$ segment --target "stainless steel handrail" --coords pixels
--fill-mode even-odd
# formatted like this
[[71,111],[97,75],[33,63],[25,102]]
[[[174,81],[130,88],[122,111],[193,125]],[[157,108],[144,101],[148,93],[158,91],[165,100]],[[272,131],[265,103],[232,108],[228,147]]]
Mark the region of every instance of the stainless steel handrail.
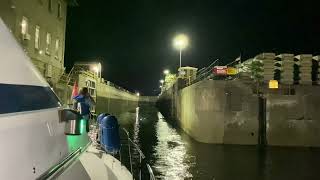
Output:
[[74,160],[82,154],[80,153],[85,151],[84,150],[91,144],[91,140],[85,147],[80,147],[78,148],[74,151],[69,154],[61,161],[50,168],[37,178],[35,179],[38,180],[44,180],[52,178],[55,175],[60,172],[60,174],[62,170],[66,169],[65,165],[70,165],[73,160]]
[[146,164],[147,168],[149,172],[150,178],[150,180],[155,180],[155,175],[154,177],[153,171],[149,164]]
[[44,180],[49,178],[53,175],[60,171],[62,167],[72,160],[73,159],[79,154],[80,154],[81,150],[81,147],[78,148],[78,149],[68,155],[67,157],[57,164],[56,164],[36,179],[39,180]]
[[123,129],[127,135],[128,139],[137,150],[141,156],[143,160],[145,157],[145,156],[141,150],[140,149],[138,145],[132,141],[129,135],[129,133],[124,127]]
[[[143,159],[145,159],[145,155],[143,153],[140,149],[138,145],[132,141],[129,135],[129,132],[124,128],[121,129],[125,132],[125,133],[127,136],[128,141],[129,157],[131,172],[132,176],[133,175],[132,160],[131,149],[131,145],[130,145],[131,143],[138,152],[139,154],[139,162],[141,166],[141,164]],[[155,179],[151,166],[147,163],[146,162],[146,167],[147,167],[150,179],[151,180],[155,180]],[[141,171],[141,167],[140,165],[139,172],[139,179],[141,180],[142,176]],[[120,153],[121,155],[121,152]]]
[[[121,129],[126,133],[128,141],[128,148],[129,154],[130,168],[131,174],[133,175],[132,159],[131,154],[131,147],[129,142],[130,142],[129,132],[124,128]],[[121,158],[121,152],[119,153],[120,155]]]

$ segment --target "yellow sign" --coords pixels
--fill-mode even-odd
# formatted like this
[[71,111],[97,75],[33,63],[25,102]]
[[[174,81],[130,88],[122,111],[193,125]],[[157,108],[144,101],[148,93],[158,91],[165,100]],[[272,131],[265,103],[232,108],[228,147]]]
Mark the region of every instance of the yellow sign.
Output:
[[270,80],[269,83],[269,88],[272,89],[278,89],[278,81],[276,80]]
[[237,68],[229,67],[227,69],[227,75],[234,75],[238,73]]

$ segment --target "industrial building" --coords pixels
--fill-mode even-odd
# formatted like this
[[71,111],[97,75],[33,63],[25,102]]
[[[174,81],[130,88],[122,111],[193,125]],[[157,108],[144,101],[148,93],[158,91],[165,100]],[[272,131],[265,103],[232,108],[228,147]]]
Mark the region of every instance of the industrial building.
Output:
[[64,63],[65,39],[66,25],[67,7],[76,5],[76,0],[0,0],[0,16],[9,28],[20,44],[44,77],[45,77],[51,86],[55,86],[61,76],[65,70]]

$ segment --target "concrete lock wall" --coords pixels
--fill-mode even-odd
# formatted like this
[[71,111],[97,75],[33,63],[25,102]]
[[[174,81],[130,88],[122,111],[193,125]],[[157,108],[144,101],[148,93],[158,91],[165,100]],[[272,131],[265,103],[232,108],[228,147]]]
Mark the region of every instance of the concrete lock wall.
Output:
[[[86,82],[89,80],[95,83],[95,90],[96,94],[93,96],[96,102],[96,107],[95,109],[97,114],[104,112],[105,113],[109,113],[114,115],[118,115],[124,112],[135,111],[136,107],[143,103],[147,103],[153,105],[157,99],[157,97],[149,96],[136,96],[136,94],[120,89],[114,87],[107,84],[103,82],[100,82],[98,78],[90,76],[86,73],[82,73],[78,75],[78,84],[79,88],[86,87]],[[71,96],[73,87],[68,85],[64,83],[58,83],[54,88],[55,92],[60,99],[64,105],[68,105],[72,104]]]
[[119,90],[114,87],[109,86],[105,84],[99,83],[97,83],[97,102],[96,111],[97,113],[106,112],[111,114],[118,115],[123,112],[136,110],[134,108],[138,107],[139,97],[133,94],[123,91]]
[[99,81],[99,79],[94,77],[88,76],[87,74],[83,73],[84,74],[79,74],[78,85],[79,83],[79,88],[84,87],[86,86],[86,82],[89,80],[96,83],[95,84],[96,96],[94,97],[96,101],[96,113],[98,114],[103,112],[105,113],[109,113],[114,115],[118,115],[123,112],[130,111],[134,110],[138,105],[138,103],[139,97],[135,95],[108,85]]
[[258,140],[258,97],[251,93],[251,89],[239,82],[235,81],[219,81],[205,80],[192,85],[181,90],[176,101],[177,113],[177,118],[182,129],[195,139],[195,140],[206,143],[245,144],[257,144]]
[[269,145],[284,146],[320,146],[320,118],[319,114],[320,106],[320,96],[319,92],[320,88],[312,86],[301,86],[296,89],[296,94],[288,96],[280,95],[267,95],[267,142]]
[[292,87],[294,90],[291,95],[283,95],[284,89],[278,89],[270,91],[266,89],[264,94],[259,97],[253,93],[250,85],[239,80],[233,81],[205,80],[179,90],[174,87],[162,93],[157,104],[161,113],[166,117],[170,119],[176,119],[181,128],[188,134],[197,141],[207,143],[230,144],[264,144],[274,146],[295,146],[320,147],[320,116],[318,115],[320,111],[320,87],[308,85],[297,85]]

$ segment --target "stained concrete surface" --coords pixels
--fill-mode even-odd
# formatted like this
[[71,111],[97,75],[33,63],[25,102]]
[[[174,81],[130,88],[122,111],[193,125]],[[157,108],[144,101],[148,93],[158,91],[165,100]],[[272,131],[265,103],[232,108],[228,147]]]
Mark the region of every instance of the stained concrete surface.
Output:
[[[161,113],[168,119],[175,119],[183,130],[193,138],[199,142],[220,144],[239,144],[254,145],[259,143],[259,138],[264,137],[267,145],[284,146],[297,146],[316,147],[320,146],[320,118],[319,114],[320,110],[320,86],[314,86],[298,85],[291,87],[290,94],[284,89],[271,90],[264,86],[262,87],[263,93],[258,96],[253,91],[254,89],[247,83],[240,80],[233,80],[229,81],[221,80],[204,80],[179,90],[174,86],[170,89],[162,93],[158,101],[157,105]],[[266,102],[265,109],[262,108],[258,98],[263,98]],[[260,129],[262,121],[266,124],[265,129]]]

